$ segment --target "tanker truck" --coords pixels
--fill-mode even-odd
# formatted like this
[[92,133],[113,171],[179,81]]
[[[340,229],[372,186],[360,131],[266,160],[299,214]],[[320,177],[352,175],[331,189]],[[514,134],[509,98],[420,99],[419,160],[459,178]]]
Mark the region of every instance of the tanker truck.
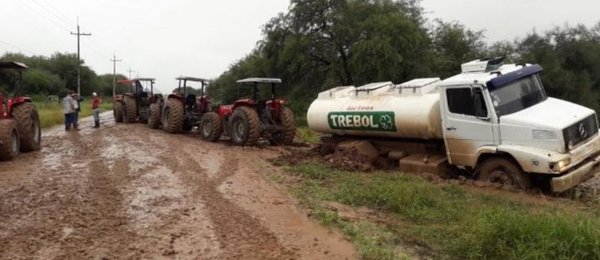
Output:
[[337,137],[354,138],[369,141],[381,155],[399,161],[400,171],[418,172],[453,169],[467,173],[478,180],[499,183],[525,189],[530,188],[533,177],[546,181],[553,192],[565,192],[594,175],[600,162],[600,138],[595,111],[580,105],[547,96],[540,78],[542,67],[536,64],[504,64],[502,58],[477,60],[462,64],[461,73],[446,79],[432,78],[415,79],[398,85],[388,82],[373,83],[362,86],[341,86],[321,92],[309,107],[307,114],[308,126],[315,131]]

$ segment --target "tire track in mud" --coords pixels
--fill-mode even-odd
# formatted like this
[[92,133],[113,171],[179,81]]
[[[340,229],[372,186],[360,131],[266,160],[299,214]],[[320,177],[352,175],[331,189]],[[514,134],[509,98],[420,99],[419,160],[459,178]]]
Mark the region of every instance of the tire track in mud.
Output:
[[[115,256],[110,252],[122,252],[131,234],[121,228],[125,220],[120,212],[121,196],[118,190],[120,178],[109,174],[102,162],[93,152],[101,143],[98,134],[66,133],[61,139],[51,138],[45,143],[40,157],[22,167],[31,169],[32,175],[20,186],[2,194],[0,210],[3,231],[0,240],[0,255],[10,258],[33,257],[43,259],[86,258]],[[120,237],[116,238],[111,235],[120,232]]]
[[[319,237],[319,243],[333,237],[322,227],[320,233],[295,235],[295,231],[311,226],[311,222],[297,216],[307,216],[292,210],[293,205],[275,208],[263,207],[281,194],[273,191],[260,173],[263,169],[248,160],[261,161],[262,150],[256,151],[220,143],[203,142],[196,134],[170,135],[161,130],[152,130],[141,124],[115,124],[111,122],[102,124],[100,129],[85,127],[83,131],[66,133],[60,128],[44,132],[43,150],[39,153],[30,153],[19,157],[16,161],[0,165],[16,168],[12,170],[0,169],[0,176],[15,176],[0,180],[0,258],[77,259],[89,258],[164,259],[324,259],[323,251],[331,245],[326,243],[320,248],[301,245],[306,243],[313,244],[313,238]],[[232,197],[227,187],[241,187],[247,193]],[[292,217],[294,221],[271,223],[273,216]],[[265,219],[265,208],[289,211],[283,214],[271,214]],[[240,173],[252,182],[245,185],[235,176]],[[260,204],[243,204],[244,199],[258,199]],[[311,257],[310,250],[319,250],[320,257]],[[299,226],[294,228],[281,227],[282,223]],[[267,199],[260,200],[261,192],[272,192],[264,195]],[[344,259],[331,253],[329,258]],[[299,242],[290,243],[300,237]],[[256,193],[246,191],[255,189]]]
[[[184,141],[192,136],[170,136],[167,141],[169,147],[178,147],[179,153],[177,153],[178,158],[172,158],[165,160],[169,167],[183,173],[185,183],[192,184],[191,188],[193,193],[204,201],[214,229],[218,236],[221,252],[218,259],[286,259],[298,257],[296,253],[282,246],[275,235],[267,228],[263,226],[260,220],[231,201],[225,198],[218,188],[227,178],[235,173],[238,167],[238,160],[236,155],[232,153],[227,154],[220,165],[216,163],[211,163],[204,167],[199,163],[207,161],[201,157],[209,152],[216,152],[207,150],[215,144],[209,144],[202,147]],[[208,176],[207,171],[214,171],[218,165],[218,170],[213,178]]]

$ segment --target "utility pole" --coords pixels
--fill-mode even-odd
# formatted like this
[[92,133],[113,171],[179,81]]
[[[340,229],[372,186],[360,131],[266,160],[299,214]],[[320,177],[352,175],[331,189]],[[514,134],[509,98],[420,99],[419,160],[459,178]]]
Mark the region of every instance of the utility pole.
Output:
[[131,73],[136,71],[131,70],[131,68],[129,68],[128,71],[129,75],[129,79],[131,79]]
[[81,95],[81,88],[80,90],[81,85],[80,72],[81,72],[80,51],[80,36],[91,36],[91,33],[80,33],[79,18],[77,20],[77,33],[75,33],[71,32],[71,35],[76,35],[77,37],[77,93]]
[[117,59],[115,54],[113,54],[113,59],[111,59],[111,62],[113,62],[113,98],[116,94],[116,64],[117,62],[121,62],[123,60]]

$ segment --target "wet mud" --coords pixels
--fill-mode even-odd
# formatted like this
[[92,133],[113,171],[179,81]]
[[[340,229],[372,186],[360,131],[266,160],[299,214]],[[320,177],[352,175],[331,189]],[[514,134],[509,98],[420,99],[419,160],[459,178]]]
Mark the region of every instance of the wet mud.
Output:
[[266,159],[275,158],[283,148],[269,147],[253,149],[202,141],[197,134],[170,135],[161,130],[152,130],[141,124],[114,124],[111,113],[102,113],[102,128],[93,130],[90,119],[82,120],[83,129],[79,132],[66,132],[59,127],[43,131],[43,147],[40,152],[25,154],[10,162],[0,162],[0,257],[10,259],[157,259],[356,259],[356,254],[351,244],[340,234],[317,224],[310,219],[293,198],[266,177],[267,172],[281,170],[268,163]]

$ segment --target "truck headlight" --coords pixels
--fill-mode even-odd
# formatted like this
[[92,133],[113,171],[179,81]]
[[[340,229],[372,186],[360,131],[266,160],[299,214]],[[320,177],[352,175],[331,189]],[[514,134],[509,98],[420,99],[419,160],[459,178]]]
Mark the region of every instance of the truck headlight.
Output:
[[560,172],[571,164],[571,158],[566,158],[557,162],[553,162],[549,165],[552,170],[558,172]]

